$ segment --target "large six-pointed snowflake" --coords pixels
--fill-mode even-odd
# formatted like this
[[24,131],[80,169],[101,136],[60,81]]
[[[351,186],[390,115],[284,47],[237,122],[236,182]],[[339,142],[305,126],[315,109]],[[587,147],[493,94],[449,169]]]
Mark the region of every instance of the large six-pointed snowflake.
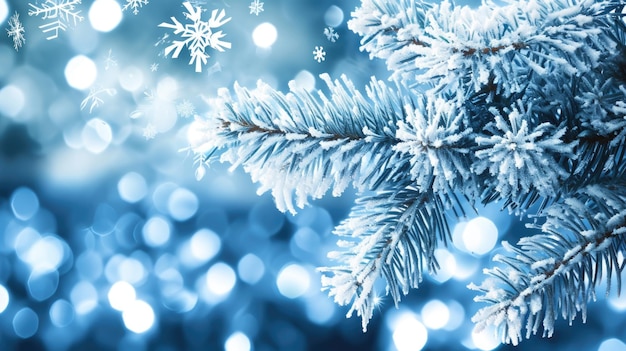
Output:
[[165,54],[166,56],[173,52],[172,58],[177,58],[184,47],[187,47],[191,58],[189,62],[190,65],[195,63],[195,72],[202,72],[202,66],[207,64],[207,60],[210,56],[206,52],[207,47],[223,52],[225,48],[230,49],[231,43],[220,40],[226,35],[220,31],[213,31],[231,20],[231,17],[225,18],[225,10],[213,10],[210,19],[206,22],[201,20],[202,8],[193,6],[188,2],[184,2],[183,5],[188,12],[184,14],[187,19],[192,21],[192,23],[184,25],[174,17],[170,17],[173,23],[160,23],[159,27],[169,28],[174,30],[174,34],[178,35],[184,40],[174,40],[171,45],[165,48]]
[[249,6],[250,12],[250,14],[254,14],[258,17],[259,13],[264,11],[264,3],[259,0],[253,0]]
[[29,3],[30,8],[28,14],[30,16],[42,16],[42,20],[47,21],[48,22],[38,27],[44,32],[42,33],[50,33],[46,40],[51,40],[57,38],[59,34],[59,30],[65,31],[68,25],[74,25],[83,20],[83,17],[79,15],[80,10],[76,10],[76,5],[81,4],[81,0],[47,0],[40,6],[35,4]]
[[20,47],[24,44],[25,40],[24,34],[25,30],[22,24],[19,19],[19,15],[16,11],[10,18],[8,22],[9,27],[7,31],[9,37],[12,38],[15,50],[18,51]]
[[143,7],[143,5],[147,5],[149,2],[149,0],[126,0],[126,4],[124,5],[122,9],[125,10],[132,8],[135,15],[137,15],[139,11],[139,8]]

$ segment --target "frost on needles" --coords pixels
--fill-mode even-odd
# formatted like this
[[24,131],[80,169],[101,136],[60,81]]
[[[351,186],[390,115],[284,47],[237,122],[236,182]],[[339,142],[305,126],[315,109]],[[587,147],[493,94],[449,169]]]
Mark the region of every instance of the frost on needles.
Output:
[[323,288],[339,303],[362,317],[364,331],[372,316],[377,298],[374,283],[382,276],[395,303],[421,282],[423,273],[434,273],[439,268],[433,252],[450,241],[450,224],[474,209],[473,204],[500,201],[508,211],[534,219],[515,245],[503,242],[506,254],[498,255],[484,282],[469,287],[481,293],[475,300],[488,304],[472,318],[480,329],[492,324],[503,342],[515,343],[541,330],[544,336],[552,335],[555,321],[559,316],[571,322],[580,312],[584,320],[588,301],[595,299],[596,288],[602,280],[620,291],[626,230],[626,26],[623,15],[626,0],[548,0],[484,2],[479,8],[459,7],[448,1],[437,3],[415,0],[363,0],[347,25],[361,37],[362,48],[373,58],[384,59],[391,73],[388,84],[373,77],[370,84],[360,91],[345,76],[335,80],[322,74],[328,88],[312,94],[291,85],[288,93],[279,92],[261,82],[252,90],[235,85],[233,90],[223,89],[210,103],[212,112],[193,123],[191,145],[203,163],[217,156],[235,167],[242,166],[260,186],[259,192],[271,191],[280,210],[293,212],[329,192],[338,197],[347,187],[355,187],[361,194],[349,216],[334,231],[340,238],[337,251],[329,254],[337,265],[321,268]]

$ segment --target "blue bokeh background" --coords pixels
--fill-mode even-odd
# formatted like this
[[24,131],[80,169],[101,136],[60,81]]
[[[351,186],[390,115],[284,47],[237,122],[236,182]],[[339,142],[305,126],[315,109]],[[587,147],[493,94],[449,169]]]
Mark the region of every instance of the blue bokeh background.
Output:
[[[26,32],[26,44],[17,52],[3,28],[0,38],[0,350],[256,350],[488,350],[497,347],[487,339],[472,338],[471,316],[479,308],[466,284],[482,281],[482,271],[497,250],[477,257],[455,247],[443,252],[444,274],[425,279],[422,287],[405,298],[397,310],[385,297],[365,334],[357,317],[345,319],[346,307],[337,306],[320,289],[318,267],[330,264],[325,254],[336,247],[331,229],[347,216],[355,198],[353,193],[317,201],[294,216],[277,212],[269,194],[258,196],[248,176],[239,169],[229,172],[228,165],[213,164],[198,181],[193,155],[186,151],[188,125],[194,120],[179,109],[184,102],[200,115],[208,112],[204,101],[235,82],[253,88],[259,78],[285,92],[291,79],[321,89],[319,74],[329,72],[334,79],[345,73],[360,88],[374,75],[383,80],[389,75],[383,62],[373,61],[359,50],[359,37],[347,29],[347,21],[358,0],[266,0],[260,15],[249,14],[248,0],[209,0],[197,2],[208,10],[223,9],[232,20],[222,27],[233,49],[212,54],[202,73],[196,73],[184,53],[178,60],[163,56],[164,43],[159,41],[168,30],[157,26],[174,16],[183,21],[181,1],[151,0],[135,14],[128,10],[112,32],[94,31],[87,16],[94,1],[86,0],[78,6],[85,20],[50,41],[39,29],[41,18],[28,15],[29,1],[0,0],[0,26],[7,29],[9,16],[18,11]],[[626,300],[612,292],[608,299],[598,290],[598,302],[591,304],[586,325],[576,320],[571,328],[559,320],[557,334],[548,340],[536,336],[516,347],[520,350],[626,350]],[[100,106],[80,108],[91,90],[71,88],[65,72],[68,62],[80,54],[90,59],[98,70],[92,89],[113,89],[115,94],[103,93]],[[497,227],[499,240],[513,241],[527,229],[495,205],[479,211]],[[254,28],[267,21],[277,29],[277,41],[268,49],[259,48],[252,39]],[[340,35],[336,42],[329,41],[322,31],[330,25]],[[315,62],[312,53],[315,46],[324,46],[325,61]],[[152,139],[144,135],[149,124],[159,131]]]

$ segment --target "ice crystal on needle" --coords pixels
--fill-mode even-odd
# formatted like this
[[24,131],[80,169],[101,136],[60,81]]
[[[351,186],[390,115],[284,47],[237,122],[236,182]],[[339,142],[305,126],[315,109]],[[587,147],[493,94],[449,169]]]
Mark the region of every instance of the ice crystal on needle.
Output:
[[207,61],[210,56],[207,52],[207,47],[221,52],[231,48],[231,43],[221,40],[225,35],[221,30],[217,31],[215,30],[231,20],[231,17],[225,18],[225,10],[213,10],[210,19],[206,22],[201,19],[203,11],[201,7],[195,7],[188,2],[184,2],[183,5],[187,11],[184,16],[192,22],[184,25],[174,17],[171,17],[172,23],[162,23],[158,26],[175,30],[174,34],[178,35],[184,40],[174,40],[171,45],[165,47],[165,55],[172,53],[172,58],[178,58],[183,49],[187,48],[191,57],[189,63],[190,65],[195,64],[195,72],[202,72],[202,66],[207,64]]

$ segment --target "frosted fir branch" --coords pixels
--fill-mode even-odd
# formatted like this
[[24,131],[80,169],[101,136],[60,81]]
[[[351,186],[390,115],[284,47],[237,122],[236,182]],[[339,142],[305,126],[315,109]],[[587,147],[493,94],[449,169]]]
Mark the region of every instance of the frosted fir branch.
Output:
[[454,6],[448,1],[433,5],[425,5],[423,1],[402,1],[364,0],[361,8],[354,12],[349,28],[363,36],[362,49],[368,50],[372,56],[385,59],[393,75],[413,84],[426,84],[436,91],[452,91],[461,102],[472,92],[478,92],[487,85],[494,84],[496,93],[506,96],[522,91],[532,75],[547,76],[570,76],[581,74],[598,65],[603,58],[614,49],[615,43],[607,32],[611,21],[599,14],[614,1],[595,2],[586,0],[570,1],[562,0],[516,1],[500,7],[488,1],[475,10],[465,6]]
[[410,289],[417,288],[422,279],[424,269],[433,274],[439,268],[434,253],[440,243],[446,243],[450,237],[450,233],[445,215],[446,207],[443,201],[431,192],[423,192],[411,185],[400,186],[395,190],[382,190],[373,195],[360,198],[347,219],[336,228],[334,233],[343,239],[338,243],[342,250],[329,253],[329,257],[339,262],[339,266],[322,268],[322,290],[329,290],[329,295],[334,297],[335,302],[341,305],[352,304],[346,316],[350,317],[355,311],[362,319],[363,332],[372,316],[377,299],[377,293],[374,287],[376,281],[382,276],[387,284],[387,291],[397,305],[403,295],[407,295]]
[[472,319],[480,330],[492,324],[503,342],[517,344],[523,337],[523,329],[526,329],[526,339],[543,328],[543,335],[550,337],[554,330],[554,323],[560,315],[571,324],[580,311],[584,322],[588,302],[595,299],[595,289],[604,279],[607,283],[607,295],[610,290],[612,280],[616,280],[619,294],[621,287],[621,274],[624,268],[623,260],[618,254],[626,249],[626,183],[620,178],[584,187],[545,210],[546,222],[542,225],[533,227],[541,229],[544,233],[521,239],[516,247],[503,242],[508,254],[498,255],[493,259],[503,265],[486,271],[490,276],[480,286],[470,285],[472,289],[483,292],[475,300],[490,304],[478,311]]
[[576,159],[573,151],[578,141],[567,143],[563,139],[567,130],[563,126],[557,127],[547,122],[537,124],[538,119],[532,105],[525,107],[520,101],[509,111],[499,111],[493,107],[491,111],[495,120],[487,125],[486,129],[490,134],[477,136],[476,142],[480,149],[476,151],[477,160],[473,166],[473,171],[479,175],[488,170],[491,177],[488,181],[501,198],[512,199],[535,190],[542,196],[555,196],[563,182],[570,174],[559,161],[567,159]]
[[402,106],[407,98],[389,88],[381,81],[372,80],[364,95],[344,76],[341,81],[333,81],[326,75],[322,75],[330,91],[329,96],[321,92],[316,97],[290,83],[290,93],[283,94],[260,82],[254,91],[235,85],[233,98],[228,90],[222,88],[218,98],[208,102],[214,111],[205,118],[196,120],[192,128],[194,137],[191,141],[192,149],[196,152],[208,154],[218,149],[225,149],[220,160],[232,163],[231,169],[241,165],[260,186],[259,193],[271,190],[280,211],[295,212],[294,197],[296,206],[303,207],[310,197],[320,198],[331,189],[334,196],[340,195],[350,184],[361,190],[376,189],[386,182],[394,182],[403,179],[408,170],[408,158],[392,148],[398,141],[396,137],[397,122],[405,118]]

